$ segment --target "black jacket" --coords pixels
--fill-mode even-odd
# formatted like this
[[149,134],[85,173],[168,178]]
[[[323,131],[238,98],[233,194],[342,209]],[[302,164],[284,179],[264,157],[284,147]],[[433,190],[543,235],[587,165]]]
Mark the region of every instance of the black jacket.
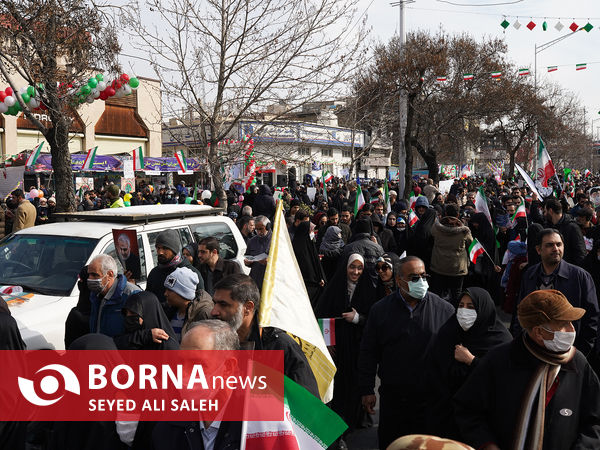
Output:
[[[462,441],[475,448],[479,448],[485,444],[492,442],[504,449],[511,448],[523,398],[532,377],[540,361],[526,349],[521,335],[512,342],[499,346],[488,353],[474,370],[471,376],[454,397],[455,418],[462,434]],[[558,387],[545,410],[544,450],[589,449],[600,448],[600,384],[592,369],[581,352],[577,351],[575,357],[568,363],[562,366],[558,375]]]
[[425,368],[426,350],[430,341],[437,333],[441,327],[454,313],[454,309],[450,304],[431,292],[427,293],[411,312],[398,291],[375,303],[371,308],[362,339],[359,355],[359,392],[363,395],[374,394],[376,372],[381,380],[381,386],[392,386],[405,390],[407,396],[423,398],[422,391],[425,388],[421,382]]
[[564,260],[570,263],[581,267],[587,252],[585,247],[585,243],[581,229],[579,226],[570,216],[563,214],[563,215],[557,224],[547,224],[550,228],[558,229],[562,235],[564,240]]
[[[586,271],[563,260],[559,265],[554,284],[554,288],[564,294],[571,304],[576,307],[584,308],[587,312],[580,320],[573,322],[576,333],[575,347],[586,355],[594,348],[597,337],[599,309],[596,289],[591,275]],[[522,299],[532,292],[538,290],[539,275],[542,269],[540,262],[526,270],[521,281],[521,286],[516,305],[520,303]],[[514,337],[522,331],[517,318],[517,308],[515,307],[512,320],[511,330]]]
[[[205,450],[200,427],[198,421],[195,422],[157,422],[152,433],[152,448],[155,450]],[[240,449],[241,439],[242,422],[227,422],[223,421],[220,425],[215,442],[214,450],[236,450]]]
[[163,268],[156,265],[149,273],[147,281],[146,290],[155,293],[161,304],[166,305],[166,299],[164,295],[165,290],[164,283],[168,275],[172,273],[176,268],[183,267],[187,268],[193,271],[198,275],[199,281],[196,290],[196,294],[200,295],[202,290],[204,290],[204,282],[201,273],[191,264],[187,258],[183,257],[181,261],[177,266]]
[[201,264],[199,268],[202,277],[206,292],[207,292],[212,296],[214,293],[214,286],[223,278],[229,275],[234,274],[241,273],[241,267],[234,261],[226,260],[220,257],[219,258],[212,273],[212,279],[209,283],[209,274],[210,270],[207,264]]

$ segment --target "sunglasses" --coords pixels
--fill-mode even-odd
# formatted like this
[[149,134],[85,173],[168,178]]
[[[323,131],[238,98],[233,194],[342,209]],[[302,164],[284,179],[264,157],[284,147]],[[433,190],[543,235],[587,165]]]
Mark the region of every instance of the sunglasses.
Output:
[[416,282],[422,279],[426,280],[431,277],[430,276],[429,274],[422,274],[420,275],[414,275],[409,277],[408,280],[409,281]]
[[389,270],[389,266],[387,264],[383,264],[381,265],[377,265],[376,267],[376,271],[379,272],[385,272]]

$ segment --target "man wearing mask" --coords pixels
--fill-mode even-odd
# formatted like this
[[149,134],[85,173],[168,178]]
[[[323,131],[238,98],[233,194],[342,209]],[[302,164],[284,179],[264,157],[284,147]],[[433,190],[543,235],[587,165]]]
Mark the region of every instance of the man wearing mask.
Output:
[[518,307],[518,319],[524,332],[515,337],[513,341],[499,346],[489,352],[475,368],[469,379],[454,397],[454,414],[464,442],[477,449],[492,450],[512,448],[526,448],[550,450],[600,448],[600,383],[583,354],[572,345],[577,338],[573,322],[581,320],[586,311],[572,306],[563,294],[555,290],[538,290],[525,297]]
[[113,337],[123,334],[125,330],[124,325],[124,316],[121,311],[130,295],[141,290],[136,286],[128,282],[124,274],[118,274],[116,262],[110,255],[102,254],[95,257],[88,266],[88,274],[87,285],[90,291],[91,310],[90,315],[90,332],[103,334]]
[[358,365],[358,389],[362,396],[363,407],[369,414],[373,414],[376,398],[374,391],[376,373],[382,382],[379,389],[380,399],[380,415],[378,431],[379,449],[386,449],[390,443],[400,436],[423,432],[425,425],[425,392],[427,388],[422,382],[428,345],[440,328],[454,313],[454,308],[450,304],[428,290],[427,276],[423,261],[416,257],[411,256],[401,259],[394,269],[398,290],[375,303],[370,310],[360,347]]
[[182,256],[181,240],[177,231],[171,229],[160,232],[157,236],[155,245],[157,256],[157,265],[150,271],[147,281],[146,290],[155,294],[163,306],[166,301],[165,294],[164,283],[168,275],[176,269],[180,267],[185,267],[195,272],[199,279],[196,291],[199,296],[204,288],[204,283],[200,272],[190,263],[188,259]]

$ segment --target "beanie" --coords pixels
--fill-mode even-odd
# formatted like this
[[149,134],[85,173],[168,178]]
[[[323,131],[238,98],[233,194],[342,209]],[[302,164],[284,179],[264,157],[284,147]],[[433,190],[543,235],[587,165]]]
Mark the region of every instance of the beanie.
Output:
[[166,277],[164,284],[165,288],[174,292],[187,300],[193,300],[196,295],[196,288],[199,281],[198,275],[193,271],[184,267],[182,267],[175,270]]
[[178,232],[174,230],[169,229],[159,233],[156,239],[155,245],[161,245],[171,250],[177,254],[181,252],[181,243]]

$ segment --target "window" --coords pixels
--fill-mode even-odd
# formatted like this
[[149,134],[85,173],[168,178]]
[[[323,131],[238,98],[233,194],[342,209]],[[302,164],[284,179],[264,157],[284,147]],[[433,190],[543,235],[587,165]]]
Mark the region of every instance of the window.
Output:
[[333,157],[333,149],[328,149],[324,148],[321,150],[322,156],[327,157]]
[[190,224],[196,242],[200,242],[204,237],[214,237],[219,241],[220,245],[219,256],[224,259],[231,259],[237,257],[238,247],[235,238],[230,228],[224,223],[201,223],[197,224]]
[[351,158],[352,154],[351,155],[351,150],[342,149],[342,157],[347,158]]
[[[144,249],[141,236],[138,235],[137,239],[138,243],[139,254],[140,260],[141,275],[140,279],[136,279],[136,282],[145,282],[147,279],[147,274],[146,261]],[[123,274],[125,271],[120,259],[116,253],[114,242],[110,242],[106,248],[104,249],[102,253],[110,255],[116,261],[118,269],[118,274]]]
[[298,154],[301,156],[309,156],[311,155],[311,151],[309,147],[300,147],[298,150]]
[[[156,266],[158,262],[157,258],[156,247],[155,248],[157,235],[164,230],[159,230],[159,231],[148,233],[148,238],[151,250],[154,266]],[[189,230],[186,226],[185,228],[179,228],[174,230],[180,234],[180,239],[182,246],[182,248],[192,242],[192,238]]]

